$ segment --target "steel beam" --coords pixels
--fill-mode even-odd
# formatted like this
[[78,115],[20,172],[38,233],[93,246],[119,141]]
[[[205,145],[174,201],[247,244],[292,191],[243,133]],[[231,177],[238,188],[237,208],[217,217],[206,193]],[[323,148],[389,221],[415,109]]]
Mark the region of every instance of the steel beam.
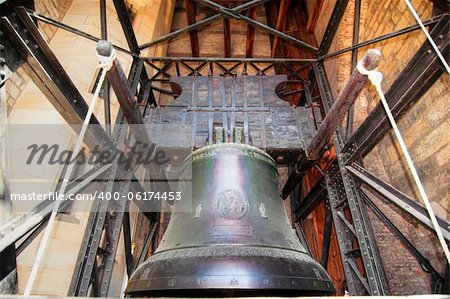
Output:
[[[412,25],[396,31],[388,33],[372,39],[352,45],[352,46],[341,49],[331,53],[326,54],[319,56],[318,60],[325,60],[345,53],[380,42],[389,39],[393,38],[421,29],[420,25],[416,24],[417,25]],[[426,27],[432,26],[438,23],[439,19],[446,16],[437,16],[423,22]]]
[[[139,46],[140,50],[147,48],[152,47],[164,42],[172,40],[179,35],[183,33],[189,32],[200,28],[205,26],[211,23],[216,20],[219,20],[223,16],[219,13],[214,15],[213,15],[195,23],[182,28],[163,36],[158,38],[153,41],[143,44]],[[253,0],[248,2],[229,10],[229,11],[234,13],[238,13],[245,10],[263,3],[270,0]]]
[[[421,97],[439,78],[445,72],[441,67],[441,62],[434,52],[429,43],[425,41],[404,69],[393,83],[385,95],[394,116],[397,119],[403,115],[411,105]],[[390,125],[381,103],[378,103],[347,143],[343,151],[349,155],[346,161],[347,164],[360,156],[365,156],[384,136],[390,130]],[[449,60],[449,46],[450,34],[448,30],[449,22],[449,17],[448,15],[440,19],[440,20],[430,33],[444,56]]]
[[362,198],[366,204],[375,214],[394,234],[403,244],[407,249],[416,259],[420,264],[423,270],[431,275],[433,282],[433,294],[438,294],[443,292],[443,287],[444,281],[442,276],[438,273],[429,260],[420,253],[420,252],[409,240],[397,227],[378,207],[365,193],[364,191],[360,189],[360,193]]
[[[102,239],[102,235],[109,215],[110,205],[111,201],[97,198],[93,203],[85,231],[70,285],[68,292],[68,296],[87,296],[92,280],[96,281],[94,289],[98,292],[97,296],[107,297],[108,277],[102,278],[97,271],[98,266],[104,267],[104,264],[99,265],[97,257]],[[108,181],[102,190],[104,193],[116,191],[115,186],[115,178],[122,174],[123,177],[123,171],[124,164],[114,163],[106,175]],[[126,135],[126,125],[115,126],[113,136],[115,145],[120,148],[124,146]],[[123,118],[120,112],[116,124]],[[122,220],[123,213],[115,216]],[[122,206],[119,206],[117,210],[122,211]],[[114,256],[108,256],[108,258],[114,260]],[[122,199],[119,204],[124,204]],[[111,244],[114,250],[115,244]],[[99,292],[101,287],[103,293]],[[109,235],[107,240],[110,241]],[[120,225],[118,230],[120,233]]]
[[[110,87],[108,81],[105,81],[103,85],[103,90],[102,94],[104,105],[104,116],[106,128],[105,129],[109,136],[111,136],[111,118],[110,95]],[[108,40],[107,27],[107,13],[106,0],[100,0],[100,16],[101,32],[101,36],[102,40]]]
[[[325,108],[326,116],[319,127],[309,144],[306,151],[306,156],[302,156],[297,164],[293,173],[291,173],[283,188],[282,194],[284,199],[288,196],[296,185],[300,183],[306,170],[313,164],[313,161],[320,158],[320,154],[330,139],[334,132],[339,126],[348,110],[367,81],[367,77],[361,74],[355,69],[344,88],[336,100],[332,101],[331,93],[325,90],[325,82],[319,83],[319,89],[322,94],[327,96],[329,103]],[[372,70],[376,68],[381,60],[381,52],[378,50],[369,50],[362,60],[362,63],[366,69]],[[316,75],[321,74],[317,62],[312,65]],[[316,78],[317,81],[323,81],[323,76]]]
[[314,185],[314,186],[303,199],[299,202],[297,207],[294,212],[294,222],[299,221],[307,217],[321,201],[323,201],[327,197],[326,191],[325,180],[321,180]]
[[[97,43],[99,41],[103,39],[104,38],[99,38],[87,33],[77,29],[68,25],[43,15],[31,10],[26,10],[29,15],[33,18],[37,20],[56,27],[77,35]],[[115,49],[123,53],[136,57],[138,57],[138,55],[133,53],[130,51],[119,46],[115,45],[113,45]]]
[[340,22],[343,16],[347,6],[349,0],[337,0],[332,13],[320,45],[318,51],[319,56],[327,54],[334,38],[339,27]]
[[277,62],[296,63],[312,63],[317,61],[316,59],[304,58],[295,59],[285,58],[234,58],[212,57],[141,57],[143,60],[153,62],[162,61],[167,62],[171,61],[172,62],[215,62],[213,63],[220,62],[226,63],[229,62],[236,62],[236,63],[240,62],[245,63],[243,62],[251,63],[249,62],[258,63],[273,63]]
[[[40,223],[49,217],[54,205],[54,201],[44,200],[29,212],[6,223],[0,227],[0,252],[4,250],[7,247],[19,240]],[[89,171],[85,174],[74,180],[69,183],[67,188],[66,195],[78,193],[99,176],[109,169],[110,165],[106,165],[102,166],[96,167]],[[60,209],[61,211],[70,201],[66,201],[61,204]]]
[[[42,92],[49,100],[69,125],[82,123],[89,107],[43,38],[35,24],[23,6],[22,8],[17,8],[17,14],[13,13],[8,18],[4,17],[1,20],[1,28],[5,30],[17,49],[25,58],[24,69]],[[104,130],[99,125],[89,126],[85,139],[85,143],[89,146],[93,146],[99,143],[110,147],[109,138]],[[90,120],[90,124],[99,124],[98,120],[93,115]]]
[[113,0],[113,1],[117,14],[119,20],[129,48],[133,53],[138,54],[140,53],[140,49],[133,29],[130,17],[127,6],[124,0]]
[[253,26],[261,29],[274,35],[275,36],[293,43],[294,44],[308,50],[317,51],[317,48],[306,43],[296,38],[271,27],[261,23],[243,14],[238,13],[233,10],[235,9],[227,9],[221,5],[214,2],[210,0],[194,0],[197,2],[204,5],[212,8],[218,11],[225,16],[229,17],[234,19],[243,21]]
[[[418,201],[413,199],[377,177],[356,163],[352,163],[351,165],[347,165],[346,168],[349,172],[371,189],[388,200],[423,224],[434,233],[434,228],[426,209]],[[446,240],[450,242],[450,223],[442,218],[437,217],[438,223]]]
[[[389,290],[373,232],[368,218],[354,181],[344,164],[344,156],[341,151],[343,144],[343,137],[340,130],[336,130],[333,141],[337,159],[336,163],[332,168],[328,170],[325,176],[330,204],[344,268],[344,272],[351,295],[389,295]],[[317,63],[314,69],[322,101],[325,111],[329,111],[333,103],[333,100],[327,76],[322,63]],[[357,257],[359,258],[364,269],[364,272],[359,271],[354,253],[358,253]]]
[[[359,35],[361,7],[361,0],[355,0],[354,15],[353,32],[352,45],[359,43]],[[354,111],[354,105],[352,105],[348,112],[346,130],[346,139],[353,134]],[[358,49],[354,49],[352,52],[352,60],[351,67],[350,71],[352,71],[356,68],[358,60]]]
[[134,269],[133,259],[132,252],[132,241],[131,232],[130,217],[129,212],[125,212],[123,219],[122,227],[124,239],[124,244],[125,254],[126,266],[127,276],[130,277]]

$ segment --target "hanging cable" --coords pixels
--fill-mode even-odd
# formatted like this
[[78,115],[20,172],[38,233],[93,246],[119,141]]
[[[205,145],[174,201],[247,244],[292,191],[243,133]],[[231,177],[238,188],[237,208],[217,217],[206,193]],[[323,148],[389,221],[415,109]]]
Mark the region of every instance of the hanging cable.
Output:
[[383,78],[382,73],[377,70],[368,71],[360,62],[357,66],[358,71],[362,74],[367,76],[376,89],[391,125],[398,142],[399,142],[402,152],[405,157],[408,166],[413,176],[414,181],[427,210],[441,246],[442,246],[445,255],[448,263],[450,264],[450,252],[446,244],[441,228],[438,223],[430,202],[411,157],[409,153],[403,138],[388,104],[381,86]]
[[[39,245],[34,264],[26,285],[23,295],[25,297],[29,297],[37,274],[38,269],[45,252],[53,226],[61,201],[65,199],[65,192],[74,167],[75,163],[69,163],[68,167],[63,179],[59,193],[62,194],[63,199],[57,199],[54,205],[47,225],[42,239]],[[99,61],[97,67],[101,69],[101,74],[91,102],[80,132],[79,134],[72,154],[68,160],[75,159],[79,153],[82,145],[83,140],[96,104],[97,100],[108,70],[112,67],[116,54],[113,48],[110,56],[102,56],[97,54]]]
[[448,74],[450,74],[450,68],[448,64],[439,49],[431,36],[425,27],[419,16],[410,1],[411,0],[404,0],[413,15],[420,26],[422,30],[431,44],[436,53],[443,64]]

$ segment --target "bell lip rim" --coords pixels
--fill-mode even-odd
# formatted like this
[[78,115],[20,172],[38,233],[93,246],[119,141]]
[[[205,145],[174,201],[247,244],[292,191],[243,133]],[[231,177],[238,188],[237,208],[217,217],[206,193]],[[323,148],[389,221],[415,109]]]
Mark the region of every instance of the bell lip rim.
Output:
[[[152,281],[155,281],[155,278],[135,281],[128,281],[127,285],[124,292],[126,294],[138,294],[144,292],[161,292],[182,291],[193,291],[198,290],[199,292],[206,291],[243,291],[247,290],[249,291],[253,290],[257,291],[272,290],[277,290],[291,292],[316,292],[319,294],[324,295],[335,294],[337,290],[332,280],[322,279],[311,277],[288,276],[264,275],[267,278],[278,278],[288,280],[298,279],[303,282],[307,281],[312,283],[319,282],[322,286],[318,287],[306,286],[301,287],[297,286],[283,287],[278,288],[274,287],[269,287],[265,285],[259,284],[255,286],[248,285],[244,285],[232,287],[228,286],[194,286],[167,287],[167,282],[173,279],[178,279],[182,278],[187,279],[194,279],[196,280],[201,278],[220,277],[216,275],[206,276],[172,276],[159,278],[159,281],[165,281],[165,288],[162,283],[160,286],[138,288],[131,291],[129,288],[137,283],[141,284],[145,284]],[[230,276],[242,278],[247,277],[255,277],[255,275],[242,275],[240,276],[232,275]]]
[[267,158],[272,162],[274,166],[276,166],[276,162],[268,153],[261,149],[257,147],[251,145],[239,143],[220,143],[218,144],[214,144],[205,146],[198,149],[194,151],[187,156],[183,162],[184,163],[190,159],[194,156],[200,154],[209,150],[214,149],[212,150],[222,147],[232,147],[248,149],[256,152],[262,155]]

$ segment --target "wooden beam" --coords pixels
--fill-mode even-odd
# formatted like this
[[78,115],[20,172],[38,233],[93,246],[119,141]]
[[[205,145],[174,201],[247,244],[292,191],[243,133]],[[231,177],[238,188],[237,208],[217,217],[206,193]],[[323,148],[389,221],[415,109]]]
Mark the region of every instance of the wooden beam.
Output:
[[[255,27],[249,24],[247,24],[247,30],[246,49],[246,57],[249,58],[253,57],[253,50],[255,35]],[[257,7],[253,7],[248,11],[248,15],[251,19],[255,19],[256,17],[257,11]]]
[[[226,59],[231,57],[231,38],[230,19],[226,17],[223,19],[224,39],[224,51]],[[224,5],[228,8],[230,8],[230,5],[228,4]]]
[[315,0],[313,8],[310,14],[309,15],[307,26],[307,32],[312,33],[313,33],[316,27],[317,23],[324,1],[322,0]]
[[[281,0],[281,3],[279,9],[277,20],[277,24],[276,28],[277,30],[282,32],[285,30],[286,24],[287,14],[288,8],[291,2],[291,0]],[[278,45],[278,38],[279,37],[275,36],[274,37],[272,48],[272,54],[273,56],[275,52]]]
[[[196,23],[196,10],[195,3],[191,0],[185,0],[186,12],[188,25],[192,25],[192,24]],[[199,48],[198,35],[197,30],[193,30],[191,31],[190,32],[190,39],[192,54],[193,57],[199,57]]]

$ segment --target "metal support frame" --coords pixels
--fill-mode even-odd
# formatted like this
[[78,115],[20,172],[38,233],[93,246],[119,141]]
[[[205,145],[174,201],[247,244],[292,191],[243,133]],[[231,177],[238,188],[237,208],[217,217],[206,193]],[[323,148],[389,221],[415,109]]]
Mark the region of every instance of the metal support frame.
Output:
[[[433,232],[434,232],[433,226],[426,210],[418,201],[411,198],[384,181],[372,174],[361,166],[355,163],[350,164],[345,167],[352,175],[363,183],[372,190],[380,195],[384,198],[412,216]],[[450,242],[450,223],[442,218],[437,217],[438,223],[446,240]]]
[[[352,46],[332,53],[328,52],[349,0],[337,0],[321,45],[318,49],[282,32],[260,23],[240,12],[253,8],[269,0],[254,0],[230,9],[208,0],[196,1],[219,10],[217,14],[139,46],[134,33],[125,2],[121,0],[113,0],[129,47],[131,51],[115,46],[117,50],[129,54],[134,58],[130,77],[130,88],[134,96],[140,82],[139,99],[155,105],[153,81],[167,82],[169,68],[174,67],[180,76],[180,65],[190,71],[189,75],[200,75],[205,65],[215,65],[221,69],[224,75],[232,75],[242,64],[246,70],[247,65],[262,75],[270,69],[286,63],[295,74],[305,66],[314,63],[315,82],[300,78],[310,85],[317,84],[322,99],[325,112],[329,111],[332,101],[330,89],[322,63],[325,59],[375,43],[419,29],[418,24],[360,43],[354,39]],[[296,220],[305,217],[324,196],[324,191],[328,189],[329,211],[326,215],[323,243],[322,264],[326,267],[331,231],[331,218],[335,226],[348,285],[351,294],[383,295],[388,293],[387,287],[373,235],[364,208],[366,204],[387,224],[431,274],[435,279],[439,278],[424,258],[395,227],[389,224],[389,220],[355,185],[355,177],[427,225],[429,220],[424,218],[423,207],[394,188],[370,174],[357,164],[348,164],[367,154],[389,129],[378,105],[346,145],[339,129],[334,139],[337,160],[324,177],[324,182],[318,184],[299,204],[295,212]],[[171,40],[180,34],[200,28],[224,16],[242,20],[251,25],[310,50],[318,51],[319,58],[298,60],[282,59],[160,58],[140,57],[140,50]],[[32,18],[42,21],[94,41],[98,38],[40,14],[19,7],[14,15],[1,18],[0,25],[14,41],[14,45],[25,58],[24,68],[37,85],[68,123],[80,123],[87,110],[87,105],[40,34]],[[125,204],[112,205],[99,201],[97,208],[101,211],[90,216],[69,294],[78,296],[87,294],[91,283],[94,294],[107,297],[121,226],[123,226],[128,274],[144,260],[150,244],[154,242],[158,221],[152,221],[149,234],[136,265],[132,265],[130,245],[131,240],[129,218],[124,218]],[[386,94],[397,118],[427,91],[443,73],[439,62],[428,44],[424,43],[417,53]],[[22,238],[26,237],[16,250],[16,256],[38,235],[40,230],[45,224],[53,205],[45,201],[28,215],[15,219],[0,227],[0,251],[4,251]],[[142,187],[130,173],[129,179],[115,183],[116,173],[125,174],[117,165],[99,165],[80,179],[69,184],[68,192],[77,193],[106,170],[109,175],[105,189],[126,192],[129,188],[142,191]],[[448,32],[449,16],[445,14],[424,22],[426,26],[435,26],[431,34],[444,54],[448,58],[449,44]],[[111,139],[104,131],[88,132],[88,142],[99,143],[109,149],[124,141],[124,126],[119,126]],[[102,38],[106,38],[106,9],[101,1]],[[158,71],[157,75],[149,79],[143,67],[143,60]],[[446,238],[449,239],[448,223],[440,219],[441,227],[447,225]],[[224,62],[235,63],[231,68],[223,67]],[[119,112],[118,123],[123,121],[123,114]],[[156,66],[153,62],[165,63],[163,67]],[[297,64],[302,65],[296,70],[290,67]],[[190,62],[202,64],[190,67]],[[98,123],[94,116],[90,122]]]
[[364,191],[365,190],[360,189],[359,191],[363,200],[367,206],[371,209],[380,220],[389,227],[389,228],[395,235],[405,246],[409,252],[413,255],[420,264],[423,270],[431,275],[433,282],[433,293],[438,294],[443,292],[444,284],[444,278],[440,275],[427,258],[424,257],[420,252],[408,239],[396,226],[378,207],[369,197]]
[[[129,203],[125,195],[124,200],[117,201],[119,202],[98,200],[94,201],[88,221],[72,279],[69,289],[68,296],[87,296],[91,285],[95,296],[107,297],[110,282],[123,219],[127,204]],[[118,192],[121,194],[126,194],[130,188],[131,181],[133,176],[131,172],[127,171],[124,164],[114,163],[109,172],[107,183],[104,188],[104,192]],[[113,136],[114,143],[118,148],[122,148],[126,141],[125,140],[128,126],[123,122],[125,121],[124,114],[120,111],[117,118]],[[134,60],[130,71],[129,80],[130,87],[135,86],[134,82],[140,80],[140,73],[135,70],[141,68],[138,60]],[[129,180],[120,179],[116,181],[117,177],[124,178],[129,177]],[[102,237],[104,231],[104,237]]]
[[326,188],[325,181],[322,179],[314,185],[310,192],[301,200],[297,207],[294,211],[294,223],[304,218],[314,210],[318,203],[319,203],[325,199],[327,195],[326,192]]
[[257,21],[243,14],[236,12],[232,9],[228,9],[217,3],[210,0],[195,0],[196,2],[216,10],[225,17],[229,17],[234,19],[243,21],[251,25],[267,32],[275,36],[288,41],[307,50],[317,51],[317,48],[306,43],[296,38],[264,24]]
[[[335,131],[334,143],[337,159],[333,167],[327,171],[325,176],[333,218],[346,277],[349,290],[352,295],[361,294],[380,295],[388,294],[386,279],[384,275],[380,258],[376,248],[376,243],[365,210],[365,204],[369,205],[383,222],[389,220],[380,210],[373,206],[364,193],[356,187],[353,176],[362,182],[384,198],[388,199],[430,228],[430,221],[422,206],[383,181],[369,173],[356,163],[346,164],[369,152],[389,128],[380,107],[376,107],[347,144],[344,140],[343,135],[339,128]],[[418,99],[439,77],[443,72],[436,56],[432,51],[426,41],[388,91],[387,96],[397,116],[405,112],[410,103]],[[332,105],[333,100],[324,68],[321,62],[313,63],[315,77],[322,100],[326,114]],[[448,14],[440,17],[438,22],[433,20],[434,27],[432,33],[443,53],[448,53],[448,28]],[[437,275],[433,268],[427,267],[429,263],[409,242],[396,227],[388,224],[393,232],[405,243],[410,251],[425,267],[436,281],[434,290],[438,292],[443,289],[440,281],[441,277]],[[439,222],[448,239],[448,222],[439,218]],[[401,34],[412,29],[412,27],[397,33]],[[310,197],[315,192],[311,192],[306,197]],[[323,57],[327,57],[327,53],[322,53]],[[359,47],[352,47],[352,51]],[[332,36],[327,39],[332,41]],[[389,38],[397,35],[393,34]]]
[[[207,25],[211,23],[216,20],[218,20],[223,16],[219,13],[214,15],[213,15],[197,22],[160,37],[150,42],[143,44],[139,46],[140,50],[147,49],[145,48],[153,47],[161,43],[172,40],[179,35],[185,33],[198,29]],[[270,0],[253,0],[248,2],[228,10],[233,13],[239,13],[253,7],[265,3]]]
[[132,25],[129,14],[128,8],[124,0],[113,0],[114,5],[123,31],[129,48],[133,53],[138,54],[140,53],[139,45],[138,44]]
[[[65,120],[70,124],[82,123],[87,112],[88,106],[79,92],[40,33],[32,19],[28,14],[24,7],[20,7],[8,17],[2,17],[1,22],[1,28],[6,31],[9,37],[25,59],[24,69],[41,91],[49,100]],[[99,144],[108,145],[109,138],[105,132],[100,126],[90,126],[85,141],[88,145]],[[90,122],[92,124],[99,124],[98,120],[92,115]]]
[[[335,227],[344,268],[344,272],[349,290],[352,295],[388,295],[389,292],[386,279],[371,226],[364,207],[356,188],[353,179],[344,166],[344,158],[340,151],[343,146],[343,138],[339,129],[335,131],[334,142],[334,147],[336,152],[337,160],[332,168],[328,170],[325,176],[333,219]],[[322,63],[315,63],[314,69],[322,100],[322,103],[326,111],[330,111],[333,101],[327,77]],[[358,262],[362,265],[363,269],[359,269]]]
[[[352,44],[358,44],[359,40],[361,5],[361,0],[355,0],[354,14],[353,29],[353,33]],[[354,105],[352,105],[348,112],[346,130],[346,139],[353,134],[354,112]],[[352,52],[351,65],[350,69],[351,73],[357,66],[358,54],[358,49],[354,49]]]
[[[392,84],[386,94],[386,98],[393,114],[397,119],[434,84],[445,71],[441,68],[441,63],[428,42],[425,42],[419,49],[399,76]],[[343,151],[349,154],[345,164],[350,163],[360,156],[365,156],[384,136],[390,128],[389,123],[385,115],[383,108],[379,103],[364,121],[347,143]],[[450,16],[447,15],[441,18],[430,33],[443,54],[448,60],[449,54],[449,39],[450,34],[448,30]]]
[[327,53],[335,36],[339,26],[341,20],[345,12],[349,0],[337,0],[332,13],[324,35],[318,50],[318,55],[321,56]]

